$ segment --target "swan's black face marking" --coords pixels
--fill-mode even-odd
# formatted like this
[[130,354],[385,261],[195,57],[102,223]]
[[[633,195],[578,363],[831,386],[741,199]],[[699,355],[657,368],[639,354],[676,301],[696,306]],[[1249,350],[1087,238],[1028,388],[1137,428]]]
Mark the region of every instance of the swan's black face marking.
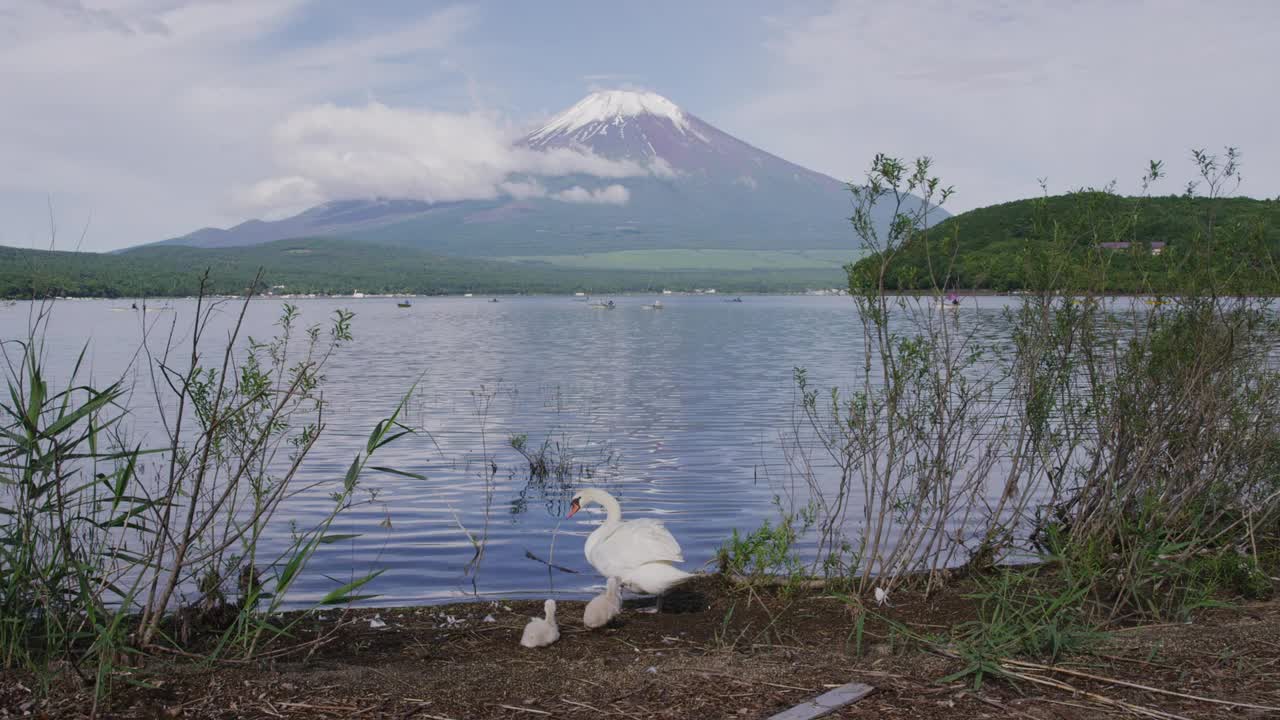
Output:
[[581,509],[580,498],[576,497],[571,500],[570,509],[566,517],[571,517]]

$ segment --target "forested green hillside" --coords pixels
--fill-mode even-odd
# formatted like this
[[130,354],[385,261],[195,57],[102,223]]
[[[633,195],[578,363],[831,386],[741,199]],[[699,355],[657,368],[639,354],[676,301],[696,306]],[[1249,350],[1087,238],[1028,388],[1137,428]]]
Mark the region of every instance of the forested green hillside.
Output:
[[[914,238],[892,257],[885,278],[887,288],[907,290],[947,287],[1010,290],[1034,287],[1054,272],[1060,284],[1065,274],[1070,286],[1120,292],[1147,292],[1176,287],[1176,276],[1191,265],[1213,268],[1236,289],[1264,291],[1275,281],[1275,262],[1280,251],[1280,202],[1247,198],[1127,197],[1101,192],[1077,193],[1016,201],[970,211],[950,218]],[[857,269],[872,272],[880,265],[880,255],[871,255],[858,262]],[[1107,248],[1103,243],[1130,243],[1128,248]],[[1166,243],[1155,255],[1151,243]]]
[[0,247],[0,298],[26,298],[56,295],[117,297],[128,296],[182,296],[196,294],[202,273],[208,268],[213,293],[242,293],[262,267],[266,286],[285,286],[281,292],[347,294],[353,292],[431,294],[471,292],[510,293],[612,292],[713,287],[731,292],[785,291],[843,285],[843,274],[837,269],[798,269],[767,271],[620,271],[558,268],[478,259],[444,257],[401,246],[393,247],[326,238],[282,241],[246,247],[207,249],[178,246],[152,246],[115,254],[39,251]]

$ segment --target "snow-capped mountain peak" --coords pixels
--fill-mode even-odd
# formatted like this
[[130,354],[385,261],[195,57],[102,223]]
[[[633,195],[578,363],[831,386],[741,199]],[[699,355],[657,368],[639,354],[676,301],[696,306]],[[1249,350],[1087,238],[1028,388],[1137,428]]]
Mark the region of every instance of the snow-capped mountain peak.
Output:
[[782,160],[725,133],[661,95],[650,92],[612,90],[592,93],[522,139],[523,146],[539,151],[566,149],[589,153],[610,160],[631,162],[648,169],[655,178],[673,179],[679,177],[723,184],[731,189],[753,191],[772,180],[793,186],[800,180],[817,189],[844,188],[837,181]]
[[607,133],[610,126],[617,127],[624,125],[633,119],[643,117],[668,121],[677,132],[702,138],[692,126],[689,115],[673,102],[657,93],[641,91],[610,90],[594,92],[528,135],[525,142],[536,147],[558,138],[569,137],[582,144],[597,134]]
[[685,112],[666,97],[651,92],[612,90],[594,92],[556,116],[528,137],[531,141],[561,133],[569,133],[596,124],[607,123],[616,125],[625,122],[627,118],[648,115],[669,120],[678,130],[689,132],[689,126]]

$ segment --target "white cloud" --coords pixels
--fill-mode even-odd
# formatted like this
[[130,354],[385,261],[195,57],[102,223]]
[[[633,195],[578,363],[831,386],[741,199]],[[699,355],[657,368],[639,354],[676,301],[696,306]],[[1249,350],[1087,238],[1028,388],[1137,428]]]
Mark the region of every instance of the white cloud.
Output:
[[[359,107],[339,107],[328,103],[291,114],[273,130],[274,159],[282,174],[256,183],[239,195],[251,210],[297,210],[321,201],[358,197],[397,197],[439,202],[494,198],[504,194],[520,199],[547,195],[537,180],[512,180],[511,175],[558,176],[584,174],[604,178],[620,178],[644,175],[648,171],[635,163],[614,161],[568,148],[542,152],[516,146],[517,134],[497,116],[485,113],[454,113],[393,108],[375,101]],[[625,187],[614,185],[594,193],[578,188],[551,196],[564,201],[623,204],[629,199]]]
[[[458,72],[441,69],[455,39],[473,23],[475,12],[460,6],[393,22],[370,15],[359,32],[283,45],[280,36],[308,10],[309,0],[93,0],[0,1],[0,156],[5,159],[0,175],[0,244],[25,246],[49,242],[45,197],[50,195],[59,224],[77,230],[91,214],[93,221],[84,248],[100,251],[169,237],[205,225],[228,225],[243,220],[242,193],[232,193],[239,184],[272,174],[272,128],[297,108],[333,100],[457,80]],[[280,173],[274,182],[255,188],[260,200],[300,202],[324,188],[298,173]]]
[[672,167],[668,161],[661,157],[655,156],[648,165],[646,169],[653,175],[658,178],[669,179],[675,178],[679,173]]
[[617,184],[613,184],[603,188],[592,190],[577,186],[550,195],[551,199],[572,203],[625,205],[629,202],[630,194],[626,187]]
[[545,197],[547,192],[544,186],[535,180],[531,181],[507,181],[499,184],[498,188],[502,193],[511,197],[516,200],[520,200]]
[[323,203],[326,199],[317,183],[307,178],[296,175],[261,180],[250,187],[236,190],[234,196],[237,205],[267,210],[268,217],[286,216],[294,211]]
[[1122,191],[1134,190],[1148,159],[1162,159],[1179,175],[1157,191],[1177,192],[1183,175],[1190,172],[1188,148],[1239,145],[1244,153],[1245,193],[1273,197],[1280,186],[1280,164],[1275,162],[1274,119],[1280,111],[1280,97],[1271,91],[1280,62],[1280,45],[1272,37],[1280,22],[1280,3],[1263,0],[1212,3],[1181,0],[1126,2],[1083,0],[1076,2],[942,2],[870,3],[840,0],[816,16],[774,19],[765,90],[736,109],[725,125],[790,160],[847,180],[860,175],[878,150],[901,156],[932,155],[944,181],[957,187],[953,210],[1037,194],[1037,177],[1047,177],[1054,192],[1118,179]]

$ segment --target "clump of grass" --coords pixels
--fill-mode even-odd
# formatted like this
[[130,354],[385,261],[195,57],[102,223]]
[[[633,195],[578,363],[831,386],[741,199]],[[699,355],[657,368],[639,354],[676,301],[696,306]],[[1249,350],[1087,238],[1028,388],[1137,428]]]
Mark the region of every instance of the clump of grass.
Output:
[[550,432],[536,448],[530,441],[527,433],[513,434],[508,437],[508,445],[520,455],[527,468],[523,471],[512,469],[512,476],[524,473],[526,482],[509,505],[509,514],[516,516],[526,512],[532,497],[541,501],[552,514],[561,515],[565,510],[564,505],[572,495],[572,489],[609,476],[616,471],[620,463],[619,455],[607,444],[592,445],[589,438],[583,439],[564,432]]
[[1274,584],[1270,577],[1262,570],[1255,558],[1232,549],[1223,549],[1218,552],[1194,558],[1188,563],[1188,569],[1194,582],[1249,600],[1261,600],[1269,598],[1274,594]]
[[[329,357],[351,342],[351,312],[338,311],[328,329],[316,324],[295,344],[298,310],[286,304],[272,340],[240,342],[240,327],[253,293],[246,296],[223,347],[209,359],[201,340],[221,303],[200,295],[186,353],[177,345],[175,327],[158,352],[146,341],[140,353],[151,376],[165,441],[149,448],[130,442],[124,426],[134,398],[122,381],[97,388],[82,377],[84,350],[67,378],[57,383],[46,370],[43,340],[53,305],[39,305],[26,339],[0,342],[8,394],[0,404],[0,667],[29,669],[46,680],[51,668],[68,667],[96,689],[95,701],[109,692],[120,663],[163,647],[196,649],[210,657],[252,658],[289,637],[291,626],[275,624],[289,591],[321,547],[357,537],[329,532],[336,518],[358,503],[359,480],[375,452],[411,431],[399,421],[405,403],[377,425],[331,493],[331,511],[310,527],[297,527],[283,549],[267,547],[265,527],[297,489],[294,480],[324,428],[323,371]],[[363,589],[379,574],[375,570],[338,583],[316,605],[343,604],[370,597]],[[421,477],[389,468],[369,469]]]
[[575,480],[590,480],[603,468],[616,464],[616,459],[611,452],[589,456],[562,435],[558,440],[548,435],[536,449],[530,445],[528,433],[512,434],[508,439],[509,446],[524,458],[528,466],[528,476],[533,482],[542,483],[552,480],[563,483]]
[[1102,638],[1101,625],[1087,603],[1090,589],[1086,580],[1061,575],[1047,575],[1039,568],[1024,569],[1004,568],[990,576],[977,578],[977,590],[968,597],[978,603],[978,619],[954,627],[949,643],[951,651],[963,664],[963,668],[941,680],[947,682],[967,679],[979,690],[986,679],[1005,675],[1000,661],[1013,657],[1026,657],[1053,663],[1065,657],[1092,649]]
[[791,592],[800,588],[810,575],[808,567],[799,554],[798,541],[812,526],[814,510],[811,505],[797,512],[783,512],[780,498],[775,497],[775,504],[780,514],[780,520],[775,524],[766,519],[757,528],[743,535],[735,527],[730,537],[717,551],[715,559],[719,572],[735,581],[754,586],[765,584],[780,585],[785,592]]
[[781,571],[788,575],[797,570],[798,561],[791,548],[796,538],[794,532],[785,520],[774,526],[766,519],[758,528],[742,537],[735,527],[730,538],[717,552],[717,561],[721,572],[741,576],[761,577]]

